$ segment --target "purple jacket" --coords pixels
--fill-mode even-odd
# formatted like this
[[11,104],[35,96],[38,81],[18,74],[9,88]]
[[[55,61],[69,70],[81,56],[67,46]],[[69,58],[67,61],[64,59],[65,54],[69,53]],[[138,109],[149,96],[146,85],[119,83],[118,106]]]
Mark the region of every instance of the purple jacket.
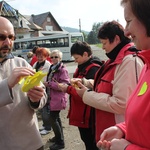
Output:
[[[54,68],[52,79],[53,79],[55,80],[50,80],[49,79],[48,84],[50,88],[50,110],[52,111],[61,110],[66,108],[68,96],[67,93],[62,92],[58,87],[58,83],[64,83],[68,84],[70,80],[68,72],[66,68],[63,64],[62,61],[56,68],[55,70]],[[52,69],[53,65],[51,65],[48,75],[49,76],[50,71],[51,73],[51,67]]]

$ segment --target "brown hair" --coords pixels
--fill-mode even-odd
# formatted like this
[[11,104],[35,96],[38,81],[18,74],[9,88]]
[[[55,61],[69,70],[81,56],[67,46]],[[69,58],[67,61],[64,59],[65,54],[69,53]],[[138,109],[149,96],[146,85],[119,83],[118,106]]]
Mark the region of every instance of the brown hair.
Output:
[[123,7],[125,3],[130,3],[131,7],[133,13],[136,17],[145,27],[147,32],[147,36],[149,36],[150,38],[150,0],[122,0],[121,3],[121,4]]
[[38,46],[34,46],[32,50],[32,51],[35,55],[37,49],[40,47]]
[[36,53],[36,57],[38,55],[42,55],[46,57],[49,56],[47,48],[42,47],[38,47],[40,48],[37,48]]
[[121,41],[121,42],[126,41],[130,41],[130,39],[124,35],[124,29],[122,25],[117,22],[118,21],[112,20],[114,21],[108,21],[103,24],[99,29],[97,37],[99,38],[97,39],[109,39],[110,43],[114,42],[115,36],[118,35]]

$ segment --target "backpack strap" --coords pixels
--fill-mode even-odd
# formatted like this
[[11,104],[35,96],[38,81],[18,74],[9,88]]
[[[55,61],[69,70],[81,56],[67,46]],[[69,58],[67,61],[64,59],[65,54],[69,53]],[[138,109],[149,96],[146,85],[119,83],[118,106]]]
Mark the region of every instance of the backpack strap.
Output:
[[140,57],[143,61],[144,62],[143,56],[139,54],[141,53],[138,52],[142,51],[135,48],[137,47],[133,46],[129,48],[129,51],[134,52],[133,55],[134,58],[135,56],[135,65],[136,77],[136,81],[138,84],[138,77],[137,64],[137,57]]
[[78,67],[76,70],[73,76],[74,78],[77,77],[82,78],[86,76],[89,70],[93,67],[100,67],[100,65],[95,63],[92,63],[88,66],[87,66],[85,70],[83,71],[85,72],[80,72],[79,74],[78,69]]

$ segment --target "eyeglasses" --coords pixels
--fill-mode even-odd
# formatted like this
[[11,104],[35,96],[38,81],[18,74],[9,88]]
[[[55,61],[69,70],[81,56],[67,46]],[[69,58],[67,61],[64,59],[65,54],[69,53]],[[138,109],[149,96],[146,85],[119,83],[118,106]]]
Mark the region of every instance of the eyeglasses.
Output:
[[57,56],[54,56],[50,57],[51,59],[56,58],[60,58]]
[[8,38],[13,41],[17,38],[13,35],[9,35],[7,36],[3,34],[0,34],[0,41],[5,41],[6,39],[7,38]]

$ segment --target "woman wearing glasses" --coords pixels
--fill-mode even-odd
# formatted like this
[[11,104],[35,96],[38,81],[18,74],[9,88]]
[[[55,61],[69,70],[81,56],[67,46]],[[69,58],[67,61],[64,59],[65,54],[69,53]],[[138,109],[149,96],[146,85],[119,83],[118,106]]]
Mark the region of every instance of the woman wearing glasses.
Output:
[[62,52],[58,50],[53,50],[50,55],[51,57],[52,64],[50,67],[47,77],[47,81],[44,83],[47,88],[47,91],[48,97],[50,101],[50,119],[52,128],[55,136],[49,141],[54,142],[54,144],[50,146],[50,150],[57,150],[65,147],[64,140],[64,138],[62,126],[60,116],[60,112],[61,110],[66,108],[67,100],[67,94],[63,92],[59,89],[58,84],[63,83],[64,83],[68,84],[70,79],[69,80],[69,75],[67,70],[66,68],[61,61],[62,59]]

